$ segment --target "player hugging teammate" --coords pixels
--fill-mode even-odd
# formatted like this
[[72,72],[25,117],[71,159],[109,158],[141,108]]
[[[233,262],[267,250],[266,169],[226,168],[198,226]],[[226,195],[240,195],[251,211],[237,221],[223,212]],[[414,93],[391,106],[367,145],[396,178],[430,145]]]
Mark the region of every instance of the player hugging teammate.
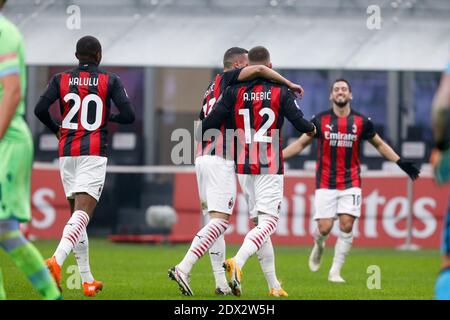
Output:
[[[276,229],[283,192],[283,160],[281,156],[281,137],[280,133],[285,116],[301,132],[313,133],[315,129],[313,124],[305,120],[295,101],[294,91],[303,94],[301,87],[294,85],[278,75],[269,72],[272,68],[269,52],[263,47],[255,47],[248,52],[249,67],[242,69],[241,74],[258,66],[262,67],[269,74],[243,78],[247,82],[235,83],[229,82],[225,87],[216,82],[210,90],[210,94],[214,93],[215,104],[206,102],[201,117],[202,123],[197,132],[203,144],[203,152],[209,152],[205,145],[215,149],[214,155],[206,153],[196,159],[196,168],[202,206],[212,219],[197,233],[187,254],[178,265],[169,270],[169,276],[178,283],[182,294],[193,295],[189,280],[189,274],[194,264],[212,245],[220,254],[212,264],[216,277],[216,293],[227,294],[231,291],[234,295],[241,296],[241,270],[249,257],[256,253],[269,286],[269,296],[288,296],[276,277],[273,248],[270,237]],[[249,207],[250,217],[257,226],[248,233],[236,257],[224,261],[225,247],[223,235],[228,227],[228,221],[233,209],[236,192],[236,184],[235,171]],[[223,264],[230,277],[229,285],[223,275],[218,281],[217,274],[222,271]],[[277,81],[270,81],[262,77]]]

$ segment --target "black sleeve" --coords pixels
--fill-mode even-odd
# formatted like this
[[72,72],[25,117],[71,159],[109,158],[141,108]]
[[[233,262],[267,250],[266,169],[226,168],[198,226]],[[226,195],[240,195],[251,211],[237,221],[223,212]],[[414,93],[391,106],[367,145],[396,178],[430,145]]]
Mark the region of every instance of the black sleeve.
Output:
[[37,104],[34,109],[35,114],[44,125],[49,128],[52,132],[56,134],[59,130],[60,126],[56,123],[49,113],[49,109],[52,104],[59,98],[59,88],[57,76],[54,76],[50,81],[45,92],[41,96]]
[[321,127],[320,120],[314,115],[312,119],[311,118],[311,123],[313,123],[316,128],[317,131],[315,136],[313,137],[316,138],[320,138],[322,134],[321,131]]
[[60,76],[59,74],[53,76],[48,84],[48,85],[45,91],[41,96],[41,97],[45,97],[49,100],[53,102],[61,98],[59,92],[60,92],[59,87],[59,82]]
[[133,107],[124,87],[120,79],[116,75],[113,80],[111,91],[111,98],[119,110],[119,114],[110,113],[109,121],[118,123],[123,124],[130,124],[134,122],[135,118],[134,108]]
[[222,78],[223,83],[223,87],[225,88],[232,85],[237,83],[238,82],[238,78],[242,70],[242,68],[237,68],[239,69],[234,69],[223,73],[223,80]]
[[289,90],[287,90],[286,93],[285,103],[281,105],[281,110],[283,114],[294,126],[298,131],[306,133],[310,132],[314,130],[314,125],[308,121],[303,118],[303,112],[299,108],[297,104],[295,99],[295,95]]
[[365,140],[369,140],[373,138],[376,134],[376,132],[373,123],[370,118],[364,118],[363,127],[363,131],[361,137]]

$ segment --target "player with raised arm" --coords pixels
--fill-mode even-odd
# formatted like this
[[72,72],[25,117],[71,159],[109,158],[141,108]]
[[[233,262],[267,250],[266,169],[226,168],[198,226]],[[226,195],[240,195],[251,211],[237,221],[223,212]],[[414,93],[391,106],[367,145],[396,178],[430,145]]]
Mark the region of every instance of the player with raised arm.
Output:
[[[26,72],[23,41],[22,36],[16,26],[7,19],[0,13],[0,166],[0,247],[7,253],[26,276],[37,291],[46,299],[60,299],[61,295],[56,285],[46,267],[43,258],[36,248],[22,234],[19,228],[19,223],[31,221],[30,191],[31,187],[31,176],[33,156],[33,143],[31,133],[24,119],[25,110]],[[6,299],[1,272],[0,269],[0,300]],[[6,1],[0,0],[0,12]]]
[[[223,122],[217,135],[205,139],[198,143],[195,166],[201,206],[207,221],[206,225],[199,231],[194,239],[190,248],[181,262],[169,270],[169,277],[177,282],[182,293],[186,295],[193,295],[189,282],[189,274],[193,266],[205,253],[209,247],[210,258],[216,285],[215,294],[226,295],[232,292],[228,285],[223,267],[226,249],[224,233],[228,225],[229,218],[233,210],[236,196],[236,181],[232,156],[226,154],[229,146],[226,142],[225,135],[225,124]],[[204,95],[203,104],[198,119],[203,120],[213,109],[218,98],[227,87],[240,81],[244,81],[260,77],[267,78],[285,84],[294,91],[303,94],[302,88],[286,79],[273,70],[263,65],[256,65],[248,66],[248,50],[237,47],[232,47],[225,52],[223,59],[223,72],[215,76]],[[273,261],[273,254],[266,250],[267,254],[263,254],[260,261],[267,279],[276,278],[274,268],[265,268],[266,262]],[[206,238],[205,235],[212,235]]]
[[[95,37],[85,36],[77,41],[75,55],[79,62],[78,67],[53,76],[46,90],[42,95],[35,108],[35,115],[59,138],[60,173],[65,193],[70,205],[72,215],[64,229],[62,238],[53,256],[47,260],[48,267],[60,287],[62,265],[72,250],[76,258],[82,279],[84,294],[88,296],[95,296],[103,287],[103,283],[94,279],[91,272],[89,263],[88,238],[86,228],[101,195],[106,173],[107,155],[107,125],[109,121],[127,124],[134,122],[134,110],[122,83],[118,76],[99,68],[102,55],[101,44]],[[60,127],[52,118],[49,112],[49,107],[58,99],[63,120]],[[111,99],[119,110],[119,114],[111,113]]]
[[411,162],[405,161],[376,133],[371,120],[350,107],[350,102],[353,98],[350,85],[346,79],[336,79],[332,85],[329,99],[332,103],[332,108],[316,115],[312,120],[318,130],[314,137],[304,135],[283,150],[283,157],[288,158],[298,154],[316,138],[318,142],[318,150],[316,171],[315,218],[318,227],[314,232],[314,246],[309,259],[309,269],[315,273],[319,269],[326,239],[332,228],[335,219],[339,219],[339,233],[335,248],[333,263],[329,273],[328,280],[332,282],[346,282],[341,276],[341,271],[346,256],[351,249],[353,238],[353,226],[355,219],[360,217],[361,204],[360,153],[362,140],[368,140],[378,151],[385,158],[396,163],[413,180],[418,179],[419,171]]
[[[281,204],[283,196],[283,160],[281,156],[281,130],[285,117],[301,132],[313,133],[315,129],[313,124],[303,119],[303,115],[297,106],[294,93],[286,86],[261,78],[251,81],[237,84],[227,88],[217,105],[208,116],[202,121],[201,132],[203,137],[210,129],[219,128],[226,120],[226,129],[232,129],[237,142],[232,151],[235,159],[235,168],[242,189],[249,205],[253,218],[257,219],[257,226],[247,234],[241,247],[235,257],[225,261],[224,266],[230,278],[230,284],[234,294],[240,296],[242,292],[241,285],[242,269],[247,260],[267,243],[276,229]],[[263,47],[255,47],[249,51],[249,61],[251,66],[261,64],[271,68],[270,55],[267,49]],[[275,292],[270,292],[276,296],[283,296],[287,295],[277,282]]]
[[[450,62],[446,70],[443,74],[441,80],[438,90],[435,95],[432,108],[432,125],[436,150],[433,151],[432,161],[434,168],[435,179],[439,184],[450,183]],[[450,300],[450,202],[447,211],[442,237],[442,260],[441,271],[436,282],[435,291],[435,297],[439,300]]]

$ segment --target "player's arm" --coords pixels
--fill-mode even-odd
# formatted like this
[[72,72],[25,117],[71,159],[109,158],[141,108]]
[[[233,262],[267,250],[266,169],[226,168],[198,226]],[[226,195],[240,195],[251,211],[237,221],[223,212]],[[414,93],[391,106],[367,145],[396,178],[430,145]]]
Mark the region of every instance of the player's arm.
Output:
[[304,91],[301,86],[296,84],[285,78],[280,74],[272,69],[266,66],[262,65],[253,65],[242,68],[237,79],[239,81],[246,81],[251,80],[257,78],[263,78],[277,82],[286,85],[289,89],[303,97]]
[[368,141],[377,149],[377,150],[383,157],[390,161],[396,162],[400,160],[400,156],[377,134],[375,134],[373,138]]
[[50,107],[59,97],[59,92],[57,80],[58,76],[54,76],[49,83],[45,92],[41,96],[39,100],[34,109],[35,114],[43,124],[53,132],[57,137],[59,139],[61,135],[60,132],[60,127],[51,116],[49,111]]
[[3,97],[0,103],[0,139],[1,141],[7,130],[19,104],[21,96],[21,91],[20,78],[18,73],[11,73],[0,77],[0,84],[3,88]]
[[313,139],[313,137],[305,134],[302,134],[298,139],[283,149],[282,154],[283,154],[283,158],[286,159],[295,156],[312,143]]
[[306,134],[312,137],[316,134],[316,128],[314,124],[303,117],[303,113],[298,106],[295,100],[295,97],[291,90],[286,90],[285,97],[285,103],[281,107],[281,111],[284,116],[289,120],[298,131]]
[[117,76],[113,81],[112,88],[111,87],[112,92],[111,97],[116,106],[120,113],[111,113],[109,117],[109,121],[118,123],[123,124],[132,124],[135,120],[135,114],[134,109],[131,102],[121,81]]
[[416,168],[413,162],[407,161],[402,160],[400,156],[376,133],[369,141],[377,150],[383,157],[390,161],[394,162],[413,180],[418,179],[420,171]]
[[434,97],[432,105],[432,124],[434,140],[437,148],[441,150],[449,149],[450,139],[450,125],[449,127],[450,119],[450,62],[446,71],[442,76],[439,87]]

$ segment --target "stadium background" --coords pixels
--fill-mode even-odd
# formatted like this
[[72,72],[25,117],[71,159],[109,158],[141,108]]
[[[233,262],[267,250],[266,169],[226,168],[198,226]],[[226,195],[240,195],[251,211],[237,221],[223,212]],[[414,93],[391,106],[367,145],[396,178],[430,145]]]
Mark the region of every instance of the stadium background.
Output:
[[[449,57],[450,4],[447,0],[373,1],[252,0],[246,1],[193,0],[73,1],[18,0],[9,2],[4,12],[24,34],[28,67],[27,120],[32,130],[35,143],[35,163],[32,198],[34,219],[30,226],[30,236],[40,238],[58,238],[69,213],[56,168],[56,139],[34,117],[33,108],[51,75],[75,65],[74,50],[76,40],[87,33],[98,37],[103,46],[103,67],[117,73],[122,79],[136,109],[136,124],[128,126],[111,125],[109,164],[114,166],[108,175],[100,204],[88,228],[90,236],[109,237],[116,240],[155,241],[166,239],[154,235],[169,231],[149,226],[146,212],[150,206],[169,205],[177,212],[177,221],[169,237],[170,241],[189,241],[201,222],[196,185],[192,165],[173,166],[171,152],[178,141],[172,141],[171,134],[175,129],[184,128],[192,132],[206,86],[221,67],[221,59],[225,50],[232,46],[251,47],[262,44],[270,50],[274,67],[286,77],[304,86],[305,96],[299,103],[307,118],[329,106],[328,98],[330,82],[337,77],[345,77],[352,83],[354,108],[372,117],[378,131],[402,156],[416,161],[423,171],[423,178],[414,184],[412,202],[408,201],[408,187],[405,175],[378,155],[368,143],[363,150],[363,213],[356,232],[355,246],[396,246],[404,243],[407,236],[407,216],[412,213],[414,242],[422,246],[438,248],[443,214],[447,207],[448,189],[438,189],[432,181],[428,161],[431,149],[430,105],[443,69]],[[315,147],[287,163],[292,170],[287,175],[283,216],[273,243],[280,244],[305,244],[310,243]],[[228,242],[239,243],[248,228],[247,214],[244,201],[239,196],[231,232],[227,236]],[[371,15],[366,9],[372,5],[379,6],[382,20],[380,29],[371,30],[366,24]],[[80,29],[72,29],[70,22],[76,12],[70,10],[72,4],[80,9]],[[298,136],[288,122],[284,129],[284,144]],[[52,111],[58,116],[56,104]]]

